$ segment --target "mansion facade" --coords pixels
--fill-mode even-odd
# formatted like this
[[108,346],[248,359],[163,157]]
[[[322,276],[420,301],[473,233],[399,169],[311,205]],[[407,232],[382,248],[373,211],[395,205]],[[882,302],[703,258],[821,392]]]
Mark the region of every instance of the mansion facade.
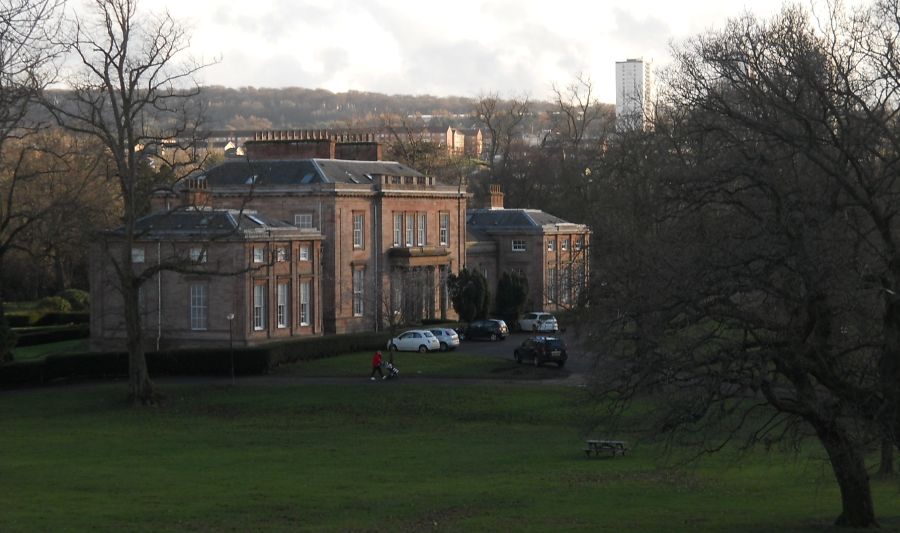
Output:
[[[456,184],[444,184],[401,163],[381,160],[381,146],[373,142],[289,139],[248,141],[244,146],[246,158],[232,159],[180,181],[173,190],[157,193],[152,200],[153,213],[140,220],[132,256],[161,262],[179,254],[190,259],[191,270],[160,272],[143,284],[141,298],[142,321],[157,349],[172,345],[220,345],[224,342],[247,346],[299,336],[368,331],[426,320],[457,320],[447,289],[447,277],[475,261],[496,288],[496,276],[506,268],[514,268],[530,279],[532,306],[556,308],[546,270],[550,256],[534,252],[542,248],[549,226],[484,229],[481,210],[468,211],[468,194]],[[91,283],[92,310],[91,335],[92,350],[120,349],[124,342],[120,293],[116,291],[108,254],[114,252],[120,236],[115,230],[104,233],[93,259]],[[586,251],[590,231],[582,225],[560,226],[568,232]],[[531,244],[506,254],[506,241],[519,231],[529,243],[539,238],[542,245]],[[502,209],[502,199],[490,212],[515,211]],[[493,249],[485,242],[498,238]]]

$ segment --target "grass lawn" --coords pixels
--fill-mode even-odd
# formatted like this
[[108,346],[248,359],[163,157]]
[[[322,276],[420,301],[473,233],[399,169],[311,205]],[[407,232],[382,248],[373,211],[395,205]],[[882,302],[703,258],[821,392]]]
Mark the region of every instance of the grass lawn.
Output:
[[72,340],[22,347],[17,347],[12,350],[14,360],[25,360],[42,358],[48,355],[71,353],[80,353],[87,352],[89,348],[89,339],[74,339]]
[[[821,531],[840,511],[837,489],[817,447],[796,455],[760,452],[739,463],[726,455],[714,456],[683,471],[660,465],[657,446],[633,441],[630,456],[585,459],[580,424],[579,389],[547,386],[466,386],[367,381],[345,386],[165,384],[166,404],[156,409],[132,409],[124,404],[125,384],[83,385],[3,392],[0,396],[0,478],[4,491],[0,531],[493,531],[738,531]],[[897,478],[875,482],[876,509],[885,528],[900,527],[900,489]]]
[[[421,354],[417,352],[398,352],[394,354],[394,363],[401,372],[401,378],[408,377],[502,379],[542,379],[563,378],[570,374],[564,369],[559,369],[554,365],[547,365],[536,368],[530,365],[518,365],[511,359],[490,358],[483,355],[474,355],[459,350],[450,352]],[[372,352],[358,352],[329,358],[301,362],[276,368],[275,373],[311,377],[353,377],[368,376],[371,371]],[[390,356],[389,352],[383,351],[383,357],[387,361]]]

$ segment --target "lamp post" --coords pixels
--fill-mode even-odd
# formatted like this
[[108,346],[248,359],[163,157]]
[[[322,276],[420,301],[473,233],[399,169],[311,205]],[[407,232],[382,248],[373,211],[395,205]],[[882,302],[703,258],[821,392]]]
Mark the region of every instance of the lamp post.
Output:
[[233,340],[233,321],[235,317],[234,313],[229,313],[225,316],[229,324],[229,350],[230,354],[231,374],[231,380],[233,387],[235,384],[235,370],[234,363]]

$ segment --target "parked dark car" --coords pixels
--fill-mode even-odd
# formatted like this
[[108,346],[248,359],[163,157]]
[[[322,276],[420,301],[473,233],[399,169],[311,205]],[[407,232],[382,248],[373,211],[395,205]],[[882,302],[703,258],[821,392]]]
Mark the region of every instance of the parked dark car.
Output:
[[524,340],[520,346],[515,349],[514,356],[516,362],[521,364],[524,361],[532,361],[536,367],[546,362],[554,362],[560,367],[564,366],[567,360],[567,350],[566,345],[563,339],[558,337],[544,336],[535,336]]
[[509,334],[509,329],[507,325],[503,320],[495,319],[488,319],[486,320],[478,320],[471,323],[465,328],[461,337],[466,340],[471,340],[484,339],[493,341],[505,339]]

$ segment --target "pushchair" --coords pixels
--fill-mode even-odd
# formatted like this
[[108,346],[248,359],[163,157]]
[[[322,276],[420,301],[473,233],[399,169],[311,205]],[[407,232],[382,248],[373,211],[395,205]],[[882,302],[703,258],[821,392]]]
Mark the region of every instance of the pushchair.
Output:
[[400,373],[396,366],[389,362],[382,362],[382,368],[384,371],[384,379],[390,379],[399,378]]

